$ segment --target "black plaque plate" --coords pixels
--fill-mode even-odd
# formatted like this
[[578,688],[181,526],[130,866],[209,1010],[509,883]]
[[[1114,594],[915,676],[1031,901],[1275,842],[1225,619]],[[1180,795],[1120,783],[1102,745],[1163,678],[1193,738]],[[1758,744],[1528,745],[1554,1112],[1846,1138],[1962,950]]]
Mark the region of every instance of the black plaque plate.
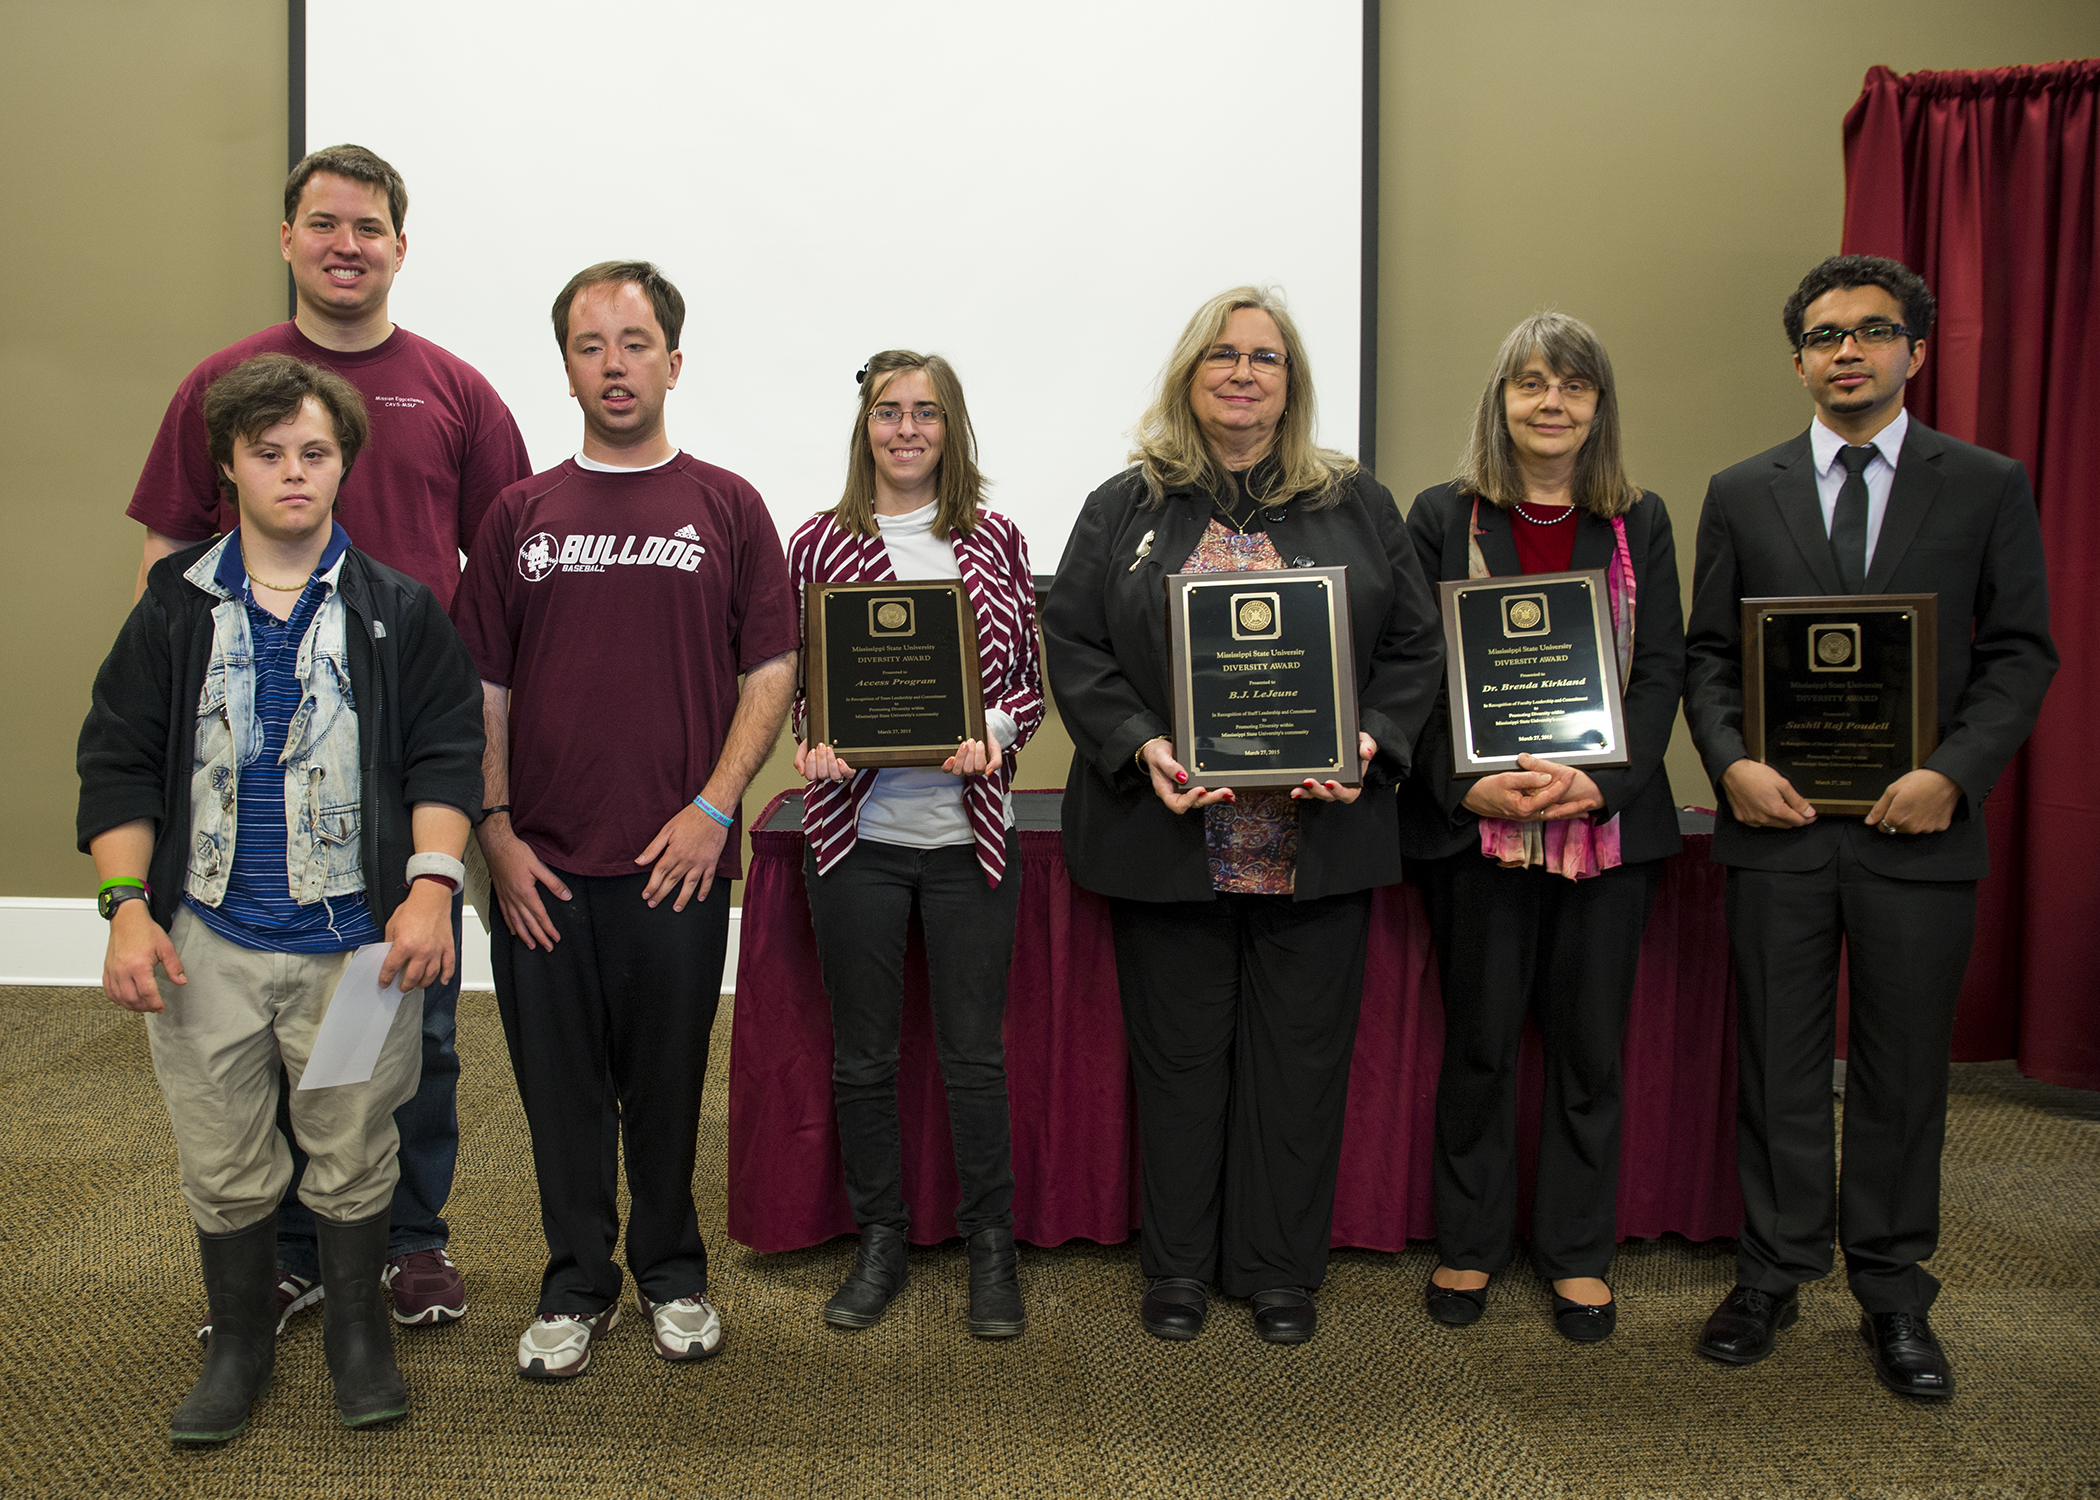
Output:
[[808,743],[827,743],[854,769],[941,765],[964,739],[982,740],[986,734],[974,613],[960,580],[810,584],[805,591],[804,664]]
[[1744,736],[1750,756],[1776,768],[1819,812],[1868,813],[1891,782],[1922,764],[1937,744],[1936,594],[1757,598],[1742,600]]
[[1359,785],[1355,677],[1345,567],[1168,575],[1168,630],[1174,703],[1174,753],[1196,785],[1242,789],[1294,786],[1309,778]]
[[1578,767],[1628,764],[1621,690],[1603,569],[1512,576],[1440,582],[1455,774],[1480,775],[1516,769],[1520,753]]

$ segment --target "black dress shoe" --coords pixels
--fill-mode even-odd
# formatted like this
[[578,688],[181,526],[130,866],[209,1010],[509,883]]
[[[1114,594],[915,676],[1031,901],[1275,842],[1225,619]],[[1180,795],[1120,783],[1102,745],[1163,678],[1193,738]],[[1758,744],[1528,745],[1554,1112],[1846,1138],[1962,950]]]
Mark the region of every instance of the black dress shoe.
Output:
[[1565,1338],[1578,1343],[1596,1343],[1608,1338],[1616,1327],[1616,1300],[1600,1305],[1589,1305],[1566,1298],[1556,1293],[1553,1297],[1554,1321],[1558,1332]]
[[1876,1375],[1886,1387],[1902,1395],[1935,1399],[1952,1398],[1955,1382],[1945,1355],[1923,1315],[1892,1313],[1862,1315],[1860,1333],[1869,1346]]
[[1259,1338],[1274,1344],[1296,1344],[1306,1342],[1314,1336],[1317,1328],[1317,1311],[1312,1299],[1303,1289],[1285,1287],[1257,1292],[1252,1299],[1254,1330]]
[[1440,1324],[1453,1327],[1470,1326],[1484,1314],[1487,1288],[1463,1289],[1440,1286],[1432,1277],[1424,1289],[1424,1304],[1429,1315]]
[[1772,1352],[1778,1332],[1792,1326],[1799,1318],[1798,1294],[1793,1288],[1779,1296],[1738,1284],[1709,1318],[1696,1348],[1700,1354],[1717,1361],[1734,1364],[1750,1364],[1762,1360]]
[[1141,1303],[1140,1316],[1145,1329],[1157,1337],[1172,1341],[1193,1340],[1201,1331],[1207,1316],[1207,1294],[1203,1282],[1191,1278],[1167,1277],[1153,1280]]

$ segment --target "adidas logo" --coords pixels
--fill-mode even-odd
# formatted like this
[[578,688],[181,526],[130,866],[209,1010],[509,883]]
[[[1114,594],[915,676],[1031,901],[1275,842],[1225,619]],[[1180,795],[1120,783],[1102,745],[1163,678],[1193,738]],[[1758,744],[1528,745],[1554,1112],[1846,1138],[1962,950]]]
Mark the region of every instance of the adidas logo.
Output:
[[698,534],[691,524],[686,524],[672,534],[679,539],[693,541],[699,540]]

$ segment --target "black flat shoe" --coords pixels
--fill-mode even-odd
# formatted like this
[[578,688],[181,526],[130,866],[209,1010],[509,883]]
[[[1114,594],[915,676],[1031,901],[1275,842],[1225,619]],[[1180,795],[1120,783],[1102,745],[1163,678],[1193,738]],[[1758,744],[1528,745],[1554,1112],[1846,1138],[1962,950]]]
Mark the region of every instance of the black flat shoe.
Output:
[[1140,1316],[1146,1331],[1168,1341],[1191,1341],[1201,1332],[1207,1316],[1208,1300],[1204,1283],[1191,1278],[1167,1277],[1153,1280],[1141,1301]]
[[1464,1289],[1445,1287],[1435,1283],[1433,1276],[1424,1289],[1424,1305],[1431,1318],[1444,1326],[1457,1327],[1468,1326],[1478,1321],[1485,1311],[1487,1288]]
[[1596,1343],[1608,1338],[1616,1327],[1616,1300],[1602,1305],[1583,1304],[1556,1294],[1552,1297],[1555,1327],[1563,1337],[1578,1343]]
[[1860,1334],[1869,1346],[1876,1375],[1886,1387],[1902,1395],[1942,1400],[1954,1396],[1954,1381],[1948,1361],[1924,1316],[1904,1313],[1862,1315]]
[[1257,1292],[1252,1299],[1254,1330],[1258,1337],[1269,1343],[1290,1345],[1306,1342],[1314,1336],[1317,1328],[1317,1312],[1311,1296],[1301,1289],[1285,1287]]
[[1792,1326],[1799,1317],[1798,1293],[1793,1288],[1778,1296],[1758,1289],[1737,1285],[1709,1318],[1696,1347],[1699,1354],[1721,1362],[1742,1365],[1758,1362],[1772,1353],[1778,1332]]

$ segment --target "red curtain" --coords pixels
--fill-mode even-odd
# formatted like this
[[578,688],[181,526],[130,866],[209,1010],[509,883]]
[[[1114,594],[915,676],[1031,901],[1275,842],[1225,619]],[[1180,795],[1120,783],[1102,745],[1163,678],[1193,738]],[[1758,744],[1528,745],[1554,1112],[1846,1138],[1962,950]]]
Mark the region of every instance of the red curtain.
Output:
[[1986,803],[1993,872],[1979,890],[1979,931],[1957,1018],[1954,1056],[1962,1061],[2015,1057],[2030,1077],[2087,1089],[2100,1088],[2100,778],[2093,774],[2100,713],[2100,365],[2100,59],[1994,70],[1898,74],[1874,67],[1843,125],[1847,183],[1843,250],[1896,258],[1926,276],[1939,301],[1939,326],[1907,404],[1928,425],[2023,461],[2034,484],[2049,563],[2052,629],[2063,660],[2033,735]]

